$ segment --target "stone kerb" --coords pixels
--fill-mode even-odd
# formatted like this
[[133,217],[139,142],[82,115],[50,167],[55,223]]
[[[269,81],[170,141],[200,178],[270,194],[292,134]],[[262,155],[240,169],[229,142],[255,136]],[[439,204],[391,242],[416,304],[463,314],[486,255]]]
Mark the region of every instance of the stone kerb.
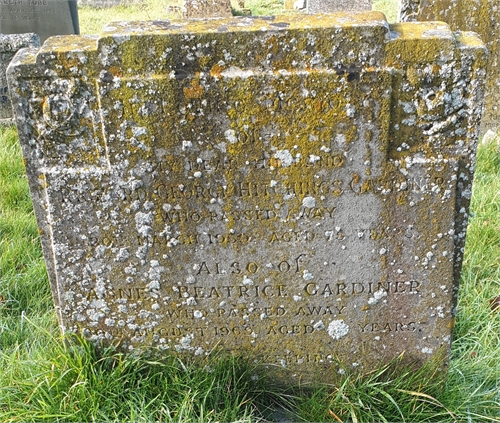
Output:
[[11,60],[19,49],[27,47],[40,47],[40,42],[39,38],[36,34],[30,33],[18,34],[10,35],[0,34],[0,124],[9,124],[13,123],[13,117],[11,104],[6,77],[6,70]]
[[325,379],[337,373],[340,365],[368,370],[403,354],[407,361],[421,363],[449,350],[471,188],[486,52],[475,35],[454,33],[443,23],[388,25],[379,12],[329,15],[217,19],[203,21],[110,23],[98,40],[72,36],[47,41],[40,51],[22,51],[9,68],[9,80],[28,177],[59,320],[63,331],[81,333],[96,343],[117,343],[126,351],[147,346],[199,357],[216,348],[253,356],[270,366],[291,369],[289,384],[313,379],[318,372]]
[[432,1],[410,0],[400,0],[400,21],[410,20],[429,21],[439,20],[448,23],[453,30],[473,31],[479,34],[489,51],[489,58],[487,68],[485,108],[481,125],[481,132],[485,133],[488,129],[500,130],[500,108],[497,103],[500,95],[500,63],[499,59],[500,53],[500,0],[438,0]]

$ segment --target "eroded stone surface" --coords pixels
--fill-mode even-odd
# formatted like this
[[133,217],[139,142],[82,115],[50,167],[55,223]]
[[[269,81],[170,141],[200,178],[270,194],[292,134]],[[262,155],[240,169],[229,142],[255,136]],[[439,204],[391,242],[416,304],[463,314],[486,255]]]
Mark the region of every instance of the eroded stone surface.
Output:
[[495,130],[500,129],[500,108],[497,103],[500,95],[500,63],[499,59],[500,51],[500,0],[437,0],[433,1],[411,0],[401,0],[401,20],[409,20],[430,21],[437,20],[447,22],[453,30],[473,31],[479,34],[489,51],[489,58],[487,68],[487,74],[485,108],[481,125],[481,132],[485,133],[488,129]]
[[26,47],[36,47],[40,46],[40,41],[38,35],[31,33],[23,34],[8,35],[0,34],[0,124],[9,124],[13,122],[12,118],[13,118],[11,105],[6,76],[6,70],[11,60],[19,49]]
[[203,21],[112,23],[99,38],[67,37],[47,42],[42,49],[19,53],[9,71],[17,122],[54,297],[63,331],[82,333],[95,342],[120,343],[126,350],[148,346],[196,356],[221,348],[291,369],[295,378],[312,379],[318,371],[326,379],[344,366],[369,370],[405,352],[407,361],[424,362],[449,348],[471,189],[486,50],[474,35],[452,33],[444,23],[400,24],[389,27],[380,13],[371,12],[330,15],[224,19]]
[[232,16],[232,12],[230,0],[184,0],[183,11],[183,16],[186,18],[199,18],[222,17],[228,17]]
[[35,33],[39,36],[42,44],[49,36],[64,34],[79,34],[79,26],[77,0],[5,0],[0,2],[0,34],[12,34]]
[[348,11],[367,11],[371,10],[372,6],[372,0],[307,0],[307,12],[312,14],[317,13],[326,13]]
[[403,22],[413,22],[418,20],[418,12],[420,5],[420,0],[399,0],[398,21]]

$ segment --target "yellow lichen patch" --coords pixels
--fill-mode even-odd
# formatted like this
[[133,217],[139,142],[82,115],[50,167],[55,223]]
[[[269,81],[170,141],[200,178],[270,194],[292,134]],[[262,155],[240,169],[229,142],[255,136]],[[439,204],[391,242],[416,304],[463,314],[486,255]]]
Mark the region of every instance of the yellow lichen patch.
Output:
[[203,95],[204,91],[204,88],[200,85],[198,80],[194,79],[193,78],[192,85],[189,87],[184,87],[183,89],[185,97],[190,99],[199,98]]
[[213,65],[210,71],[210,76],[220,78],[221,76],[222,71],[225,69],[224,67],[217,63],[214,65]]
[[39,180],[40,186],[42,189],[46,189],[48,186],[45,174],[43,174],[43,173],[39,175]]
[[414,23],[399,23],[390,25],[391,30],[394,35],[393,39],[386,45],[387,59],[395,64],[408,61],[417,63],[430,62],[440,59],[445,51],[453,52],[456,41],[448,25],[441,22],[429,22],[421,25]]
[[271,157],[270,160],[270,165],[275,168],[278,168],[282,166],[282,162],[281,160],[274,157]]
[[113,76],[117,78],[121,78],[123,76],[123,72],[122,71],[119,67],[115,66],[111,66],[109,69],[109,71]]

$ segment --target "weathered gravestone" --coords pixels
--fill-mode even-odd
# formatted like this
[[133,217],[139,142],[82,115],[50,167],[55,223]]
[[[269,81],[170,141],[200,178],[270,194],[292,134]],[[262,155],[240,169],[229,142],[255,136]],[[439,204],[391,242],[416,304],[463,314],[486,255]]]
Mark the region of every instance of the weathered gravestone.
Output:
[[6,70],[11,60],[19,49],[26,47],[38,47],[40,44],[39,37],[35,34],[26,34],[5,35],[0,34],[0,124],[8,124],[12,123],[12,111],[6,76]]
[[489,53],[486,87],[485,108],[481,125],[481,132],[485,133],[489,129],[500,130],[500,108],[497,101],[500,95],[500,0],[438,0],[432,1],[412,0],[411,4],[401,0],[400,20],[406,20],[405,13],[410,9],[403,7],[410,5],[412,14],[408,15],[408,19],[423,21],[437,20],[447,22],[453,30],[464,30],[477,32],[487,46]]
[[371,10],[372,6],[372,0],[307,0],[307,12],[312,14],[317,13],[326,13],[346,11],[367,11]]
[[48,37],[53,35],[68,34],[79,34],[79,29],[77,0],[0,0],[0,34],[10,34],[35,33],[39,36],[42,44]]
[[78,4],[81,8],[81,6],[87,6],[95,8],[108,8],[118,6],[131,6],[135,4],[139,5],[143,4],[144,0],[78,0]]
[[204,21],[112,23],[98,39],[71,37],[46,42],[41,50],[18,54],[8,69],[19,134],[60,324],[65,332],[80,332],[95,342],[116,343],[127,349],[150,346],[197,356],[221,348],[290,369],[305,381],[321,370],[324,379],[339,371],[339,363],[368,370],[405,352],[406,360],[422,363],[449,349],[471,189],[486,52],[480,41],[472,34],[455,34],[443,23],[388,25],[380,12],[329,15],[218,19]]
[[228,17],[232,16],[232,12],[230,0],[184,0],[183,11],[183,16],[186,18],[196,18],[219,17]]
[[420,5],[420,0],[399,0],[398,19],[401,22],[413,22],[418,20],[418,12]]

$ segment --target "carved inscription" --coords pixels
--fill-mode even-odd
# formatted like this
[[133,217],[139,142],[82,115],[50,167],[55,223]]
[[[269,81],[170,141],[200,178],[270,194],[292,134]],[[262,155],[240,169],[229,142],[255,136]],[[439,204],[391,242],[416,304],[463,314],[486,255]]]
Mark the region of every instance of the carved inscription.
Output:
[[40,21],[46,17],[54,15],[57,13],[56,9],[50,6],[49,0],[0,0],[0,5],[11,6],[0,16],[0,20],[7,21]]
[[[396,239],[408,244],[417,243],[420,235],[413,218],[394,222],[380,217],[384,200],[392,203],[397,211],[414,206],[409,204],[425,197],[440,202],[451,194],[453,186],[442,167],[434,173],[418,172],[388,168],[382,172],[376,144],[377,130],[367,129],[362,131],[353,124],[354,106],[346,104],[346,120],[330,127],[320,122],[313,128],[303,121],[307,142],[291,146],[286,128],[228,129],[205,145],[200,134],[197,139],[183,129],[204,115],[221,113],[224,108],[237,109],[241,106],[233,102],[202,105],[190,98],[190,103],[180,108],[182,138],[175,145],[158,133],[158,141],[151,145],[140,129],[130,126],[135,149],[141,143],[163,159],[144,162],[145,177],[117,193],[127,206],[126,212],[133,216],[136,223],[147,217],[151,230],[139,232],[136,242],[156,252],[163,273],[157,285],[123,275],[142,287],[138,292],[113,290],[111,295],[124,311],[131,305],[143,310],[151,303],[149,312],[162,318],[161,327],[144,328],[138,320],[135,337],[152,337],[159,346],[168,345],[180,351],[193,351],[216,342],[238,339],[250,346],[263,345],[264,339],[280,339],[289,345],[289,353],[275,356],[259,353],[261,358],[282,364],[331,361],[333,356],[318,354],[301,354],[294,342],[304,336],[312,345],[320,338],[333,349],[349,336],[358,339],[371,335],[375,341],[390,343],[393,336],[418,336],[423,323],[406,315],[405,304],[427,294],[420,272],[415,274],[409,266],[385,270],[396,263],[387,260],[388,245]],[[275,117],[276,122],[291,109],[302,108],[303,112],[333,119],[334,104],[325,99],[282,99],[275,93],[257,95],[257,104]],[[162,107],[146,100],[129,105],[117,96],[112,107],[120,113],[122,108],[137,119]],[[188,257],[189,265],[169,262],[170,257]],[[366,105],[362,119],[377,119]],[[95,336],[104,337],[115,327],[107,327]],[[113,319],[126,323],[126,315],[118,313]],[[109,142],[113,151],[116,134],[110,134]],[[386,315],[392,306],[396,309],[389,320]],[[95,302],[97,294],[91,291],[88,298]]]
[[[334,349],[346,339],[347,334],[356,339],[370,336],[386,343],[393,335],[414,336],[420,332],[422,323],[405,314],[405,304],[427,293],[419,272],[415,275],[407,265],[389,272],[384,269],[395,264],[388,261],[386,244],[396,239],[409,243],[418,242],[419,234],[411,219],[394,222],[380,217],[383,201],[393,202],[397,210],[412,206],[408,203],[428,196],[437,202],[451,187],[442,167],[435,173],[409,172],[404,168],[381,171],[376,145],[377,131],[370,129],[360,131],[351,120],[355,107],[346,104],[348,119],[330,127],[322,122],[312,128],[305,122],[307,143],[291,146],[286,128],[269,129],[256,127],[228,129],[204,146],[203,135],[196,139],[186,130],[176,145],[161,136],[150,147],[161,160],[144,163],[148,176],[118,193],[128,206],[127,212],[141,220],[146,213],[150,215],[152,230],[137,237],[137,242],[169,257],[189,257],[189,265],[157,259],[165,269],[161,280],[173,281],[150,290],[142,280],[143,291],[132,299],[115,292],[118,301],[143,309],[152,301],[151,313],[157,313],[164,323],[161,328],[137,329],[137,337],[153,336],[158,345],[169,345],[182,351],[203,347],[217,341],[239,339],[251,346],[262,345],[264,339],[280,339],[289,345],[289,353],[279,356],[260,354],[261,358],[282,364],[331,361],[333,356],[318,354],[303,355],[293,342],[303,337],[313,344],[320,338]],[[291,99],[271,92],[257,96],[257,104],[275,116],[276,122],[291,109],[302,108],[302,112],[333,120],[334,103],[324,99]],[[181,127],[187,127],[205,114],[220,114],[224,108],[237,109],[241,106],[232,102],[203,105],[190,97],[190,103],[180,108]],[[114,110],[127,109],[138,121],[146,111],[161,108],[148,101],[127,104],[118,96],[113,104]],[[377,119],[366,105],[362,119]],[[392,306],[397,309],[389,322],[386,313]],[[146,138],[138,137],[132,142],[150,145]],[[141,134],[139,129],[131,127],[132,133]],[[115,134],[108,140],[113,146]]]

